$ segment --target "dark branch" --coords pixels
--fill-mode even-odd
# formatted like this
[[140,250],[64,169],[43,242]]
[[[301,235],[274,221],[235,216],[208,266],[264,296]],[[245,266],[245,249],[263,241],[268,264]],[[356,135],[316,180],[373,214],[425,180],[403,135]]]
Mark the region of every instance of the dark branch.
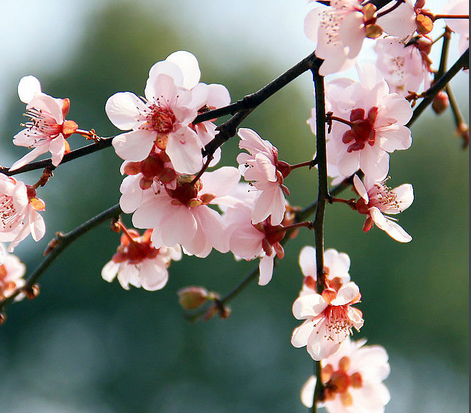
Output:
[[413,124],[429,105],[430,105],[437,94],[446,87],[446,86],[452,79],[452,78],[464,68],[469,66],[469,47],[463,54],[448,71],[433,84],[425,93],[425,97],[421,103],[417,106],[413,113],[412,117],[406,126],[409,127]]

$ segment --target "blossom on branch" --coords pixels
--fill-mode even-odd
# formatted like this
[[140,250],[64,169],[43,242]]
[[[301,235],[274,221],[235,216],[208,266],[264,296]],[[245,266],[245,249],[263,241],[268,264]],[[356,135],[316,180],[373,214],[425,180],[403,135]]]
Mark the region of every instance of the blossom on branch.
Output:
[[[390,371],[387,352],[381,345],[365,346],[366,340],[364,339],[355,342],[347,338],[338,352],[321,361],[321,380],[325,387],[319,407],[323,406],[330,413],[383,413],[385,405],[390,401],[390,394],[383,382],[389,375]],[[317,378],[312,375],[301,389],[301,401],[308,408],[312,407],[315,386]]]
[[142,236],[136,230],[126,230],[121,237],[121,243],[111,260],[103,268],[101,273],[104,280],[111,282],[116,276],[123,289],[129,289],[129,284],[138,288],[142,287],[147,290],[153,291],[162,289],[166,284],[168,280],[168,273],[167,268],[169,267],[171,260],[177,261],[181,259],[181,249],[179,245],[172,247],[161,246],[159,249],[153,247],[151,241],[152,230],[146,230]]
[[[16,291],[25,286],[26,282],[23,277],[24,277],[26,270],[26,266],[21,262],[17,256],[5,252],[1,244],[0,247],[4,254],[2,263],[0,266],[0,301],[9,297]],[[24,298],[24,294],[21,293],[15,297],[15,301],[18,301]]]
[[377,66],[381,72],[389,86],[391,91],[397,93],[405,98],[411,93],[418,93],[419,87],[423,84],[423,89],[426,90],[430,87],[431,62],[428,56],[432,43],[427,40],[419,40],[409,45],[404,44],[401,38],[394,37],[385,37],[387,38],[378,39],[375,48],[378,55]]
[[411,184],[404,184],[393,189],[388,188],[385,184],[385,181],[379,182],[371,182],[365,179],[364,184],[356,174],[353,181],[355,189],[361,197],[356,203],[357,210],[362,214],[368,215],[363,228],[365,233],[375,225],[397,241],[404,243],[410,242],[413,238],[406,232],[391,218],[386,215],[397,214],[410,207],[414,199],[413,188]]
[[70,105],[70,100],[54,98],[42,92],[39,80],[32,76],[25,76],[20,81],[18,87],[18,93],[21,101],[27,104],[25,116],[31,119],[23,125],[26,128],[14,136],[13,141],[14,145],[29,147],[34,149],[11,166],[10,170],[17,169],[29,163],[40,155],[49,151],[52,157],[52,164],[55,166],[59,165],[63,158],[64,154],[69,152],[70,148],[66,140],[71,135],[77,131],[78,126],[74,121],[64,120],[68,113]]
[[[403,97],[395,93],[390,93],[388,85],[377,69],[367,64],[359,73],[360,77],[360,83],[347,78],[341,78],[330,81],[326,85],[326,93],[329,127],[327,137],[327,163],[333,166],[338,175],[346,177],[353,175],[360,168],[370,180],[382,180],[387,176],[389,169],[389,153],[410,148],[412,141],[411,132],[405,125],[411,117],[413,112],[409,102]],[[315,117],[308,121],[315,132]]]
[[45,225],[44,220],[38,211],[45,211],[45,202],[36,197],[36,190],[33,186],[25,185],[22,181],[18,181],[11,177],[0,174],[0,242],[10,242],[8,249],[11,253],[17,245],[31,233],[34,240],[39,241],[45,234]]
[[[449,18],[445,19],[446,23],[453,31],[459,35],[459,51],[462,55],[469,47],[469,18],[461,19]],[[469,16],[469,0],[449,0],[446,4],[442,12],[447,15],[465,15]]]
[[314,360],[319,361],[337,352],[342,344],[352,332],[353,327],[358,331],[363,325],[362,312],[352,306],[360,301],[361,296],[358,286],[353,282],[348,282],[337,289],[327,283],[327,287],[319,294],[313,291],[312,293],[300,295],[293,304],[293,315],[299,320],[305,320],[303,324],[298,327],[293,331],[291,341],[292,345],[297,348],[306,346],[308,352]]
[[246,149],[250,154],[242,153],[237,156],[237,161],[239,164],[239,168],[246,181],[250,181],[252,186],[256,188],[257,194],[253,208],[252,219],[252,223],[257,224],[263,222],[269,217],[272,225],[278,225],[283,221],[285,212],[285,194],[288,195],[290,191],[283,184],[283,179],[290,173],[289,166],[286,162],[278,161],[278,150],[268,141],[262,139],[255,131],[245,128],[240,128],[238,134],[241,139],[239,145],[240,149]]
[[277,255],[281,260],[284,256],[284,250],[280,242],[284,238],[286,231],[282,225],[272,225],[269,218],[254,225],[251,218],[253,214],[253,203],[247,202],[240,202],[227,209],[224,215],[224,220],[226,228],[226,233],[229,239],[229,249],[235,255],[237,259],[242,259],[250,261],[259,257],[259,285],[263,286],[268,284],[272,278],[274,265],[274,260]]
[[146,159],[155,147],[166,152],[177,172],[183,174],[193,174],[201,169],[203,141],[208,141],[208,134],[213,136],[215,132],[208,121],[196,128],[192,123],[196,116],[212,102],[223,104],[229,101],[227,89],[220,85],[207,85],[199,82],[200,72],[197,58],[188,52],[179,51],[170,55],[165,61],[157,62],[150,70],[145,89],[145,99],[128,92],[119,92],[109,98],[105,107],[108,116],[113,124],[120,129],[132,131],[116,136],[113,140],[113,146],[118,156],[125,160],[137,162]]
[[[350,259],[347,253],[340,253],[336,250],[331,248],[324,251],[324,271],[326,278],[331,285],[335,285],[339,287],[344,284],[350,282],[349,267],[350,269]],[[300,252],[299,257],[299,263],[302,273],[305,277],[303,284],[303,289],[300,294],[301,295],[315,292],[315,284],[317,280],[317,275],[316,252],[315,248],[311,246],[304,246]]]
[[228,252],[227,239],[221,217],[217,211],[209,207],[210,204],[214,205],[224,201],[224,197],[230,193],[240,180],[240,174],[236,168],[224,167],[212,172],[206,172],[197,180],[192,176],[179,176],[175,188],[171,189],[157,183],[141,194],[141,200],[140,204],[132,202],[133,193],[138,190],[138,181],[135,177],[128,185],[120,187],[122,191],[129,190],[129,196],[125,196],[125,191],[120,202],[126,202],[127,211],[132,212],[132,208],[136,208],[132,218],[134,226],[138,228],[153,229],[152,238],[153,245],[158,248],[164,245],[173,246],[180,243],[186,253],[205,258],[214,248],[221,252]]
[[[378,16],[376,7],[371,3],[365,3],[358,0],[332,0],[329,6],[319,6],[310,11],[305,19],[305,32],[307,37],[317,44],[316,56],[324,60],[319,71],[322,76],[347,70],[353,66],[360,52],[365,38],[375,39],[381,36],[384,30],[391,35],[403,37],[409,36],[416,30],[414,9],[410,3],[404,2],[383,17]],[[388,23],[395,20],[395,24]]]

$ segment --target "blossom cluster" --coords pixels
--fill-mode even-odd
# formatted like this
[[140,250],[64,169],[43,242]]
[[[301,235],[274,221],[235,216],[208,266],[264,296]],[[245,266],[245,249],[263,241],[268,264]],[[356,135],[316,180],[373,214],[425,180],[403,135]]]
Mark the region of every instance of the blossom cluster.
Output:
[[[296,168],[316,166],[317,155],[294,165],[280,159],[278,149],[252,129],[240,128],[237,132],[240,152],[236,158],[237,166],[219,166],[220,149],[206,150],[219,134],[216,118],[199,122],[198,116],[230,105],[230,93],[224,85],[202,83],[198,59],[188,51],[176,51],[150,68],[142,96],[129,92],[117,92],[106,101],[105,110],[110,122],[123,132],[111,139],[114,150],[122,162],[119,206],[124,214],[130,214],[133,228],[128,228],[119,219],[114,228],[121,233],[120,246],[100,274],[108,283],[116,279],[125,290],[134,287],[152,291],[160,290],[168,283],[170,262],[182,260],[183,253],[205,259],[214,249],[221,253],[233,253],[235,260],[258,261],[260,286],[267,285],[272,279],[275,262],[284,258],[284,242],[300,228],[313,229],[313,222],[300,222],[288,200],[287,178]],[[358,79],[343,77],[327,78],[325,84],[326,125],[317,125],[318,107],[307,121],[314,135],[325,127],[326,170],[332,185],[351,180],[356,197],[349,200],[330,197],[328,201],[344,203],[365,218],[362,230],[368,233],[375,225],[397,242],[408,243],[413,239],[393,217],[410,207],[415,197],[411,183],[389,188],[391,154],[411,148],[412,138],[409,126],[415,102],[434,80],[430,52],[433,42],[429,36],[437,17],[425,7],[425,2],[396,1],[379,9],[371,3],[354,0],[334,0],[310,10],[305,19],[305,34],[316,43],[315,55],[323,61],[318,73],[323,76],[346,71],[356,65]],[[304,277],[301,290],[292,307],[293,317],[303,322],[292,332],[291,343],[296,348],[305,347],[311,358],[321,364],[320,377],[309,379],[302,391],[302,402],[309,407],[313,404],[315,382],[322,383],[323,394],[315,400],[334,413],[353,412],[380,413],[389,400],[389,393],[383,383],[389,373],[388,355],[381,346],[365,346],[366,340],[352,341],[350,336],[364,325],[363,313],[355,306],[361,301],[360,289],[350,276],[350,259],[347,253],[305,246],[300,252],[299,263]],[[28,185],[11,176],[41,155],[50,152],[52,167],[57,167],[70,151],[68,140],[73,134],[97,141],[95,132],[80,129],[75,121],[67,120],[71,100],[55,98],[44,93],[38,80],[32,76],[26,76],[19,81],[18,92],[29,120],[13,139],[13,144],[33,149],[12,165],[7,174],[0,174],[0,242],[9,242],[8,252],[0,246],[0,301],[17,294],[26,284],[22,277],[25,271],[24,265],[10,252],[30,234],[38,242],[46,232],[44,220],[39,212],[45,210],[45,203],[36,193],[53,174],[47,169],[36,184]],[[461,52],[469,46],[469,23],[448,16],[469,14],[469,6],[462,0],[451,0],[444,9],[449,29],[459,34]],[[190,288],[182,302],[190,302],[192,310],[215,296],[204,289]],[[356,60],[369,38],[377,55],[376,65],[359,65]]]

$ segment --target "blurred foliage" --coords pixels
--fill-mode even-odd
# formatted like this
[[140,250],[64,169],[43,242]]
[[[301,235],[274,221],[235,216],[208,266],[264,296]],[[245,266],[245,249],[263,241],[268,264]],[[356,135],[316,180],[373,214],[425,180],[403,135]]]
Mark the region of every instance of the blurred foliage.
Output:
[[[89,412],[191,412],[304,411],[298,400],[299,389],[312,370],[312,363],[305,350],[295,350],[290,343],[291,331],[298,323],[291,314],[291,307],[303,280],[296,260],[301,246],[314,243],[313,234],[306,231],[286,246],[286,254],[268,287],[251,286],[231,303],[233,313],[229,319],[189,324],[182,315],[175,292],[185,285],[203,285],[224,294],[234,287],[257,263],[235,263],[232,257],[213,252],[207,260],[188,257],[170,267],[170,281],[164,290],[153,293],[135,289],[123,291],[117,282],[110,285],[102,280],[99,273],[116,249],[120,238],[104,224],[69,248],[43,275],[41,296],[33,302],[16,304],[8,308],[8,321],[0,330],[0,367],[16,371],[10,376],[3,374],[0,382],[4,392],[18,385],[31,386],[40,398],[57,402],[58,411],[74,412],[72,405]],[[409,245],[398,244],[378,229],[362,234],[363,217],[341,204],[327,207],[326,245],[348,253],[352,260],[350,275],[359,285],[364,298],[360,306],[367,322],[359,335],[384,346],[391,352],[411,359],[423,357],[441,360],[463,374],[467,365],[468,326],[468,168],[467,153],[461,150],[448,113],[438,119],[429,113],[413,127],[414,144],[410,150],[392,155],[390,187],[409,182],[414,185],[416,201],[400,218],[401,225],[415,238]],[[41,79],[45,91],[53,96],[70,97],[72,104],[69,116],[85,129],[94,128],[101,137],[119,133],[109,122],[103,109],[107,98],[119,90],[142,94],[150,66],[176,50],[190,50],[199,58],[203,82],[226,84],[234,101],[259,88],[278,75],[266,64],[251,63],[248,55],[243,74],[225,65],[219,56],[214,56],[196,39],[139,8],[124,2],[104,9],[89,24],[89,31],[68,69],[51,79]],[[40,254],[55,231],[67,231],[119,201],[120,161],[111,149],[59,167],[52,181],[39,194],[47,203],[48,234],[38,245],[19,246],[17,252],[31,271],[40,261]],[[307,74],[258,108],[244,123],[278,146],[281,159],[294,163],[306,160],[314,153],[315,139],[306,123],[313,99]],[[292,193],[291,204],[306,206],[316,198],[316,170],[295,171],[286,181]],[[224,146],[223,163],[234,165],[238,150],[236,138]],[[14,102],[9,119],[17,119],[24,107]],[[5,411],[21,412],[13,401]],[[12,148],[13,155],[20,157],[25,148]],[[85,144],[76,136],[71,140],[74,147]],[[12,123],[6,136],[15,134],[18,128]],[[27,178],[34,182],[38,175],[28,174]],[[347,190],[343,197],[354,196]]]

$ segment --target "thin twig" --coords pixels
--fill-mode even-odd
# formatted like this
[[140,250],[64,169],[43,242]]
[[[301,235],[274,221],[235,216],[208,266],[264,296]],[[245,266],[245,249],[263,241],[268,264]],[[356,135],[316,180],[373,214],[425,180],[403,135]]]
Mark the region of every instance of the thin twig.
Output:
[[[328,185],[327,170],[326,137],[326,125],[325,94],[324,79],[317,70],[312,70],[315,88],[316,130],[316,155],[318,170],[318,193],[316,214],[313,223],[313,227],[315,235],[315,241],[317,276],[316,287],[317,292],[321,293],[325,286],[324,253],[324,232],[325,210],[327,204],[330,197]],[[313,397],[313,404],[311,409],[311,413],[317,413],[317,404],[321,399],[324,391],[324,387],[319,373],[321,368],[320,361],[315,361],[315,368],[317,379]]]
[[424,93],[425,97],[421,103],[416,107],[411,118],[406,126],[409,127],[413,124],[424,111],[432,102],[435,97],[441,90],[445,88],[447,84],[451,81],[453,77],[463,69],[469,65],[469,47],[463,54],[447,72],[441,77]]
[[19,295],[22,291],[27,290],[33,287],[41,276],[57,257],[72,243],[77,239],[100,224],[114,218],[118,218],[122,211],[119,205],[115,205],[89,220],[68,233],[65,234],[57,233],[55,238],[49,243],[45,254],[47,254],[45,258],[27,279],[26,285],[16,291],[10,296],[0,302],[0,311],[1,311]]
[[[111,146],[113,137],[107,138],[101,138],[92,144],[72,151],[64,155],[61,164],[63,164],[98,151],[107,148]],[[8,176],[11,176],[30,171],[47,168],[56,169],[52,164],[52,160],[50,158],[41,161],[33,162],[22,167],[14,170],[10,172],[8,167],[0,167],[0,172]]]

